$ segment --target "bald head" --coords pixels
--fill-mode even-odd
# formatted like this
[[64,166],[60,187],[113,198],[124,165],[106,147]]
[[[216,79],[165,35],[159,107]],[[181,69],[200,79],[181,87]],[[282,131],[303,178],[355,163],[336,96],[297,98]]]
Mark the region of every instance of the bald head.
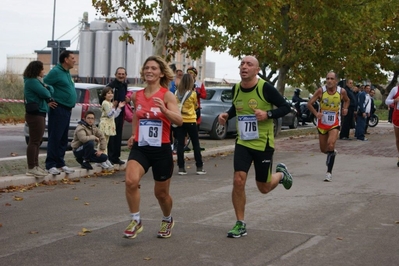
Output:
[[260,71],[259,64],[258,60],[255,57],[251,56],[245,56],[241,61],[239,69],[240,69],[240,74],[242,82],[242,83],[251,85],[257,82],[257,75]]
[[259,67],[259,61],[253,56],[246,56],[241,60],[241,64],[243,62],[249,62],[253,64],[254,66]]

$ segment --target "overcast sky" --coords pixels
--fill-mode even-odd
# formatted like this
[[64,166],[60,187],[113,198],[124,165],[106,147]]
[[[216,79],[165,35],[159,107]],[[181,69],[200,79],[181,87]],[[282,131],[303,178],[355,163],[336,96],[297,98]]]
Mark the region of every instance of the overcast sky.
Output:
[[[6,70],[7,56],[26,54],[32,54],[36,50],[41,50],[47,47],[47,41],[52,39],[53,20],[54,0],[42,0],[38,1],[30,0],[5,0],[1,2],[0,17],[1,32],[0,45],[0,71]],[[95,18],[99,18],[91,4],[91,0],[56,0],[55,25],[54,38],[62,40],[73,40],[78,33],[78,25],[83,16],[84,11],[89,13],[89,22],[93,21]],[[220,54],[211,52],[208,48],[207,53],[207,60],[216,62],[216,78],[239,79],[238,70],[239,60],[233,58],[226,53]],[[78,42],[76,41],[71,43],[70,49],[74,50],[78,49]],[[61,38],[66,32],[67,34]]]

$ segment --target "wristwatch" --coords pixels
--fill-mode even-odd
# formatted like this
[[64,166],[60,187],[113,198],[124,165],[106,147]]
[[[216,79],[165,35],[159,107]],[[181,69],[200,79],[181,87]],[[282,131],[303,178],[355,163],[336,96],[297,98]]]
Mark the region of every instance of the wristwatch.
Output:
[[267,114],[268,118],[272,118],[272,113],[269,109],[269,111],[267,111]]

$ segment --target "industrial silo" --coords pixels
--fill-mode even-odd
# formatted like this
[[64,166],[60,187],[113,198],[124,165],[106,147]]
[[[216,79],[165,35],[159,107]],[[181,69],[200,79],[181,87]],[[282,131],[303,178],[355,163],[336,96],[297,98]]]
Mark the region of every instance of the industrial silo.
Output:
[[107,83],[110,71],[109,72],[110,58],[110,51],[111,35],[111,31],[96,31],[94,57],[94,76],[97,80],[97,82],[102,83]]
[[127,55],[126,41],[120,41],[119,38],[122,34],[123,36],[123,31],[119,31],[115,30],[111,32],[111,51],[110,49],[111,59],[109,73],[109,77],[114,77],[115,71],[118,67],[126,67],[126,53]]
[[94,63],[94,53],[95,33],[91,31],[86,30],[80,32],[80,37],[79,60],[79,72],[78,74],[81,81],[86,82],[92,82]]
[[144,38],[143,37],[142,43],[142,47],[143,51],[142,54],[142,63],[150,56],[152,56],[154,52],[154,47],[151,41]]
[[95,20],[91,22],[90,23],[90,30],[93,31],[102,30],[106,30],[107,28],[107,24],[108,26],[107,22],[101,19],[97,20]]
[[134,44],[128,44],[127,49],[127,56],[126,69],[128,76],[129,81],[130,81],[137,84],[140,79],[140,71],[142,64],[146,58],[144,60],[143,57],[143,51],[142,47],[144,36],[143,37],[144,32],[142,31],[136,30],[132,30],[128,33],[133,37],[134,41]]

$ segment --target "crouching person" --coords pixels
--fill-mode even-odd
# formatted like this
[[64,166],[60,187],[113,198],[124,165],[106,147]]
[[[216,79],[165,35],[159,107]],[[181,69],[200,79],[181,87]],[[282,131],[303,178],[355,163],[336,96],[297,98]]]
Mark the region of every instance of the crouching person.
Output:
[[[90,111],[86,111],[84,119],[79,122],[75,130],[73,140],[71,144],[72,149],[77,162],[81,164],[82,168],[89,170],[94,169],[89,162],[95,162],[101,165],[102,168],[107,169],[109,165],[105,163],[108,158],[104,152],[107,145],[106,140],[103,134],[95,125],[95,117],[94,112]],[[96,150],[95,147],[99,147],[99,150]]]

